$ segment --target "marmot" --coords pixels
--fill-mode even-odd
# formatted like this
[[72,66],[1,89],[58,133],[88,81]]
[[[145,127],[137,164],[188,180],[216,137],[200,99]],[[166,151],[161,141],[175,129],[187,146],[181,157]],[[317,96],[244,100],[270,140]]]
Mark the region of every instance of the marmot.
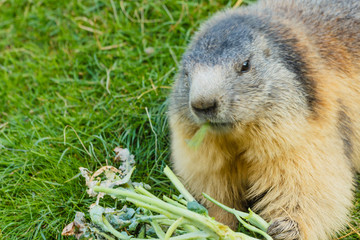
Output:
[[[360,171],[360,0],[260,0],[251,6],[222,11],[204,23],[195,35],[183,57],[170,99],[169,116],[172,144],[172,158],[173,168],[193,194],[210,208],[210,215],[227,224],[237,224],[232,216],[203,200],[200,193],[205,192],[222,203],[238,209],[245,209],[249,206],[266,219],[273,221],[267,232],[275,239],[295,239],[318,240],[328,239],[341,229],[348,219],[354,196],[356,170]],[[211,126],[201,145],[196,149],[190,148],[186,143],[205,122]]]

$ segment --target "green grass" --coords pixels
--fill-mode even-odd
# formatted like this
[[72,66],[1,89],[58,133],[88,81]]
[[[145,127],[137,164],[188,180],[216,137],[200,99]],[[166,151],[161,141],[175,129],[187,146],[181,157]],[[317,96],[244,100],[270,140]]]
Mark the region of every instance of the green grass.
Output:
[[[75,211],[86,211],[91,200],[86,193],[83,179],[78,175],[80,166],[94,170],[107,163],[112,164],[113,148],[120,146],[127,147],[136,156],[137,168],[135,175],[137,179],[151,184],[156,191],[169,192],[169,182],[161,172],[169,158],[169,134],[166,116],[167,106],[166,100],[181,56],[190,38],[201,22],[217,11],[234,5],[237,1],[166,1],[70,0],[66,1],[44,0],[25,1],[19,0],[0,0],[0,230],[0,239],[62,239],[61,232],[65,224],[73,220]],[[360,193],[358,192],[353,224],[359,230]],[[344,239],[360,239],[355,233]]]

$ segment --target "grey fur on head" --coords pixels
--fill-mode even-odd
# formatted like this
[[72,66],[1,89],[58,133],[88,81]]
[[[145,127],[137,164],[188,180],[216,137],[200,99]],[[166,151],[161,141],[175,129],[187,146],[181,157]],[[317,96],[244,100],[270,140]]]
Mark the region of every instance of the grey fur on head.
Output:
[[[308,69],[302,61],[299,52],[292,43],[297,41],[291,38],[285,28],[274,27],[266,18],[261,19],[248,15],[241,15],[234,11],[230,11],[226,16],[216,17],[203,27],[196,35],[183,57],[181,69],[175,84],[171,104],[170,111],[178,113],[191,122],[198,124],[209,122],[215,125],[224,125],[231,126],[235,124],[245,124],[260,118],[276,118],[280,109],[290,114],[300,111],[307,112],[311,107],[313,96],[311,82],[306,75]],[[242,66],[248,62],[248,71],[242,71]],[[286,40],[280,37],[286,33]]]

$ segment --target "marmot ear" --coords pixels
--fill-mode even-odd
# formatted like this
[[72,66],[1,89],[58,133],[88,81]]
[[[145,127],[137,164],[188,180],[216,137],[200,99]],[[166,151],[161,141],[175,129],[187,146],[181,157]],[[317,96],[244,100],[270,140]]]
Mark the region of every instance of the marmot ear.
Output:
[[256,44],[255,44],[263,53],[265,57],[266,58],[270,57],[272,55],[272,51],[270,45],[269,47],[269,43],[268,43],[266,38],[264,36],[260,36],[255,40],[256,42]]

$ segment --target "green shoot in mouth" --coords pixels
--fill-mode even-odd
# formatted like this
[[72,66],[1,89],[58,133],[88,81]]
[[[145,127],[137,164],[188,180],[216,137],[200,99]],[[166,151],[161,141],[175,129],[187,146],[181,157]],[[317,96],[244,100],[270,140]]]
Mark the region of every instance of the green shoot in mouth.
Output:
[[189,147],[195,150],[199,148],[203,141],[209,128],[210,128],[210,123],[205,123],[199,128],[195,134],[187,143]]

